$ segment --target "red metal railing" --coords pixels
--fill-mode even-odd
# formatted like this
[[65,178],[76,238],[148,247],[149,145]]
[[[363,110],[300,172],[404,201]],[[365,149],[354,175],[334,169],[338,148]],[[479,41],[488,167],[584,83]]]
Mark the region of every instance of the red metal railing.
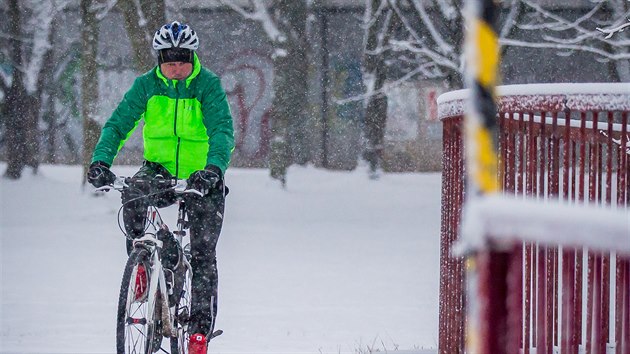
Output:
[[[500,176],[505,194],[540,200],[558,200],[568,204],[588,203],[627,211],[630,204],[630,141],[629,136],[630,84],[546,84],[503,86],[498,88],[498,107]],[[478,257],[484,268],[478,273],[480,292],[483,288],[497,311],[510,312],[506,325],[519,330],[505,333],[511,346],[507,353],[553,353],[555,349],[562,353],[606,353],[607,346],[616,354],[630,354],[630,254],[596,251],[586,247],[560,247],[552,241],[548,244],[537,242],[518,242],[510,252],[494,253]],[[462,138],[466,90],[443,94],[438,100],[439,117],[443,122],[443,159],[439,352],[451,354],[465,352],[466,303],[479,299],[465,299],[465,259],[452,256],[453,245],[459,239],[463,202],[465,198],[464,157]],[[595,239],[604,235],[592,234]]]

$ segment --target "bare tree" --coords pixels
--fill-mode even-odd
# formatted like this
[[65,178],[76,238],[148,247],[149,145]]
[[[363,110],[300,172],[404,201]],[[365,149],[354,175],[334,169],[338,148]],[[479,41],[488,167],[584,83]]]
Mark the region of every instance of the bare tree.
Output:
[[[377,169],[386,121],[387,103],[384,94],[391,87],[415,78],[442,79],[450,89],[462,89],[464,73],[463,46],[464,9],[461,2],[453,0],[366,0],[364,23],[366,43],[365,47],[363,76],[366,89],[365,95],[338,101],[344,103],[353,100],[364,100],[366,104],[365,133],[367,147],[364,156],[373,171]],[[548,10],[532,0],[509,0],[503,2],[503,11],[498,24],[498,31],[502,52],[509,47],[518,47],[555,49],[559,55],[565,56],[577,52],[589,52],[600,60],[608,62],[609,76],[620,81],[630,81],[630,31],[622,32],[628,25],[630,1],[622,0],[595,1],[592,8],[569,11]],[[603,36],[602,31],[611,35]],[[397,69],[388,70],[386,66]]]
[[117,5],[123,15],[125,27],[127,33],[131,44],[135,70],[138,72],[145,72],[154,67],[156,63],[156,59],[154,54],[150,45],[155,31],[165,23],[165,14],[166,8],[164,0],[118,0]]
[[[555,49],[560,55],[567,56],[577,52],[584,52],[591,53],[598,59],[609,63],[609,75],[619,81],[630,81],[630,33],[623,30],[629,25],[628,20],[630,16],[630,1],[618,0],[594,1],[594,6],[585,13],[574,16],[564,16],[545,8],[530,0],[520,0],[527,10],[528,14],[525,21],[518,24],[519,29],[527,31],[535,31],[543,33],[542,41],[522,40],[507,38],[502,39],[501,44],[507,46],[513,46],[533,48],[544,48]],[[603,37],[601,31],[611,34]]]
[[[9,57],[12,68],[12,73],[10,79],[11,85],[6,91],[3,114],[5,121],[5,144],[8,165],[4,175],[8,178],[19,179],[25,166],[31,166],[36,172],[39,162],[39,136],[38,125],[41,103],[41,97],[45,81],[42,76],[42,66],[50,61],[52,57],[50,53],[51,49],[50,41],[52,21],[56,14],[66,6],[68,1],[56,1],[38,2],[9,0],[8,6],[9,34]],[[27,18],[24,14],[30,14]]]
[[626,28],[630,27],[630,19],[627,20],[629,21],[617,26],[613,25],[613,26],[607,28],[603,28],[597,27],[597,30],[605,34],[606,34],[606,39],[610,39],[615,33],[619,33],[624,31]]
[[[18,36],[13,36],[9,39],[10,51],[10,58],[14,68],[11,80],[11,84],[6,93],[3,116],[5,116],[5,142],[7,157],[8,167],[5,173],[6,178],[18,179],[25,165],[26,156],[25,121],[17,118],[23,115],[22,112],[26,106],[26,90],[22,79],[23,73],[18,68],[22,66],[22,45]],[[8,7],[9,33],[21,33],[21,15],[19,6],[17,0],[9,0]]]
[[100,135],[101,127],[99,123],[97,103],[99,98],[98,83],[94,78],[98,76],[98,41],[99,33],[98,29],[100,20],[108,13],[112,6],[118,6],[123,15],[125,27],[132,46],[131,50],[134,60],[134,66],[137,72],[145,72],[155,66],[156,61],[151,46],[154,31],[165,23],[165,0],[120,0],[116,2],[105,2],[97,0],[81,0],[80,8],[82,21],[81,44],[81,57],[82,61],[81,72],[81,102],[83,122],[83,155],[82,160],[85,173],[91,161],[91,156]]
[[85,177],[88,167],[91,161],[91,155],[98,140],[100,133],[100,125],[96,116],[98,111],[97,107],[99,95],[98,90],[98,83],[95,79],[98,74],[97,58],[98,50],[99,23],[96,14],[96,8],[94,5],[94,0],[81,0],[80,5],[80,11],[82,23],[81,38],[81,101],[83,124],[83,183],[86,183]]
[[[503,2],[503,12],[498,25],[499,40],[503,51],[509,47],[515,47],[555,49],[559,55],[566,56],[576,52],[592,53],[596,59],[611,62],[611,73],[621,81],[630,81],[628,66],[630,59],[630,38],[627,32],[620,32],[630,15],[630,2],[626,0],[595,1],[591,9],[572,9],[572,11],[559,11],[557,6],[553,10],[544,7],[532,0],[509,0]],[[404,79],[415,76],[427,78],[444,78],[451,89],[461,88],[464,66],[462,47],[463,10],[460,2],[453,0],[435,0],[430,2],[418,0],[387,0],[388,4],[395,10],[404,26],[404,34],[392,39],[382,47],[382,52],[398,65],[406,68]],[[598,28],[616,29],[617,37],[602,36]],[[391,82],[401,78],[390,78]]]
[[[430,2],[418,0],[386,0],[388,6],[392,8],[402,24],[402,31],[382,46],[379,53],[386,56],[390,62],[400,66],[403,70],[398,77],[390,78],[390,82],[385,88],[416,77],[431,79],[444,79],[450,89],[458,89],[463,87],[464,62],[463,57],[463,36],[464,20],[463,5],[460,1],[450,0],[435,0]],[[503,2],[506,10],[500,21],[498,31],[502,40],[513,35],[517,29],[516,25],[523,14],[523,6],[519,0],[508,0]]]
[[386,59],[384,47],[387,45],[395,30],[400,23],[393,7],[389,6],[388,0],[366,0],[363,25],[365,29],[362,75],[366,90],[365,100],[366,111],[365,115],[364,132],[367,143],[363,158],[369,163],[371,176],[376,177],[381,163],[384,139],[385,123],[387,115],[387,97],[383,89],[386,82],[387,76],[385,61]]
[[246,19],[259,23],[274,47],[272,58],[274,62],[274,96],[271,120],[271,151],[269,161],[270,173],[271,177],[279,180],[285,186],[287,169],[294,161],[303,162],[309,158],[302,156],[304,119],[306,115],[308,62],[307,20],[311,1],[307,0],[279,0],[275,1],[249,0],[249,7],[241,7],[228,0],[219,0],[225,5],[240,14]]

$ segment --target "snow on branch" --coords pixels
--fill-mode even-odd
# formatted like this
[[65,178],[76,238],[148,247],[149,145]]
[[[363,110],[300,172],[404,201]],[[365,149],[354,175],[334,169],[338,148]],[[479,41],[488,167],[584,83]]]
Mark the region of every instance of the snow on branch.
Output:
[[598,27],[597,26],[597,30],[605,34],[607,34],[607,36],[603,38],[607,39],[611,38],[615,33],[620,32],[624,32],[625,28],[630,27],[630,19],[629,22],[626,23],[616,27],[603,29]]
[[[593,21],[597,12],[603,8],[604,2],[600,2],[592,9],[587,13],[581,16],[577,20],[570,21],[550,11],[546,10],[541,6],[528,0],[522,0],[522,3],[526,5],[544,17],[553,20],[550,22],[546,22],[539,24],[522,24],[518,27],[525,30],[548,30],[556,32],[561,32],[570,30],[574,31],[578,34],[572,38],[559,38],[548,35],[543,36],[544,40],[557,43],[574,44],[585,43],[590,40],[594,40],[603,43],[617,47],[625,47],[630,45],[630,41],[626,40],[612,41],[610,39],[614,33],[620,32],[630,25],[630,24],[624,24],[615,27],[615,25],[607,29],[596,28],[596,30],[584,27],[583,23],[588,20]],[[619,17],[626,18],[630,15],[630,9]],[[609,35],[605,37],[601,37],[601,31]]]
[[[578,13],[572,12],[566,17],[564,12],[541,6],[537,0],[505,0],[502,5],[506,11],[505,16],[500,17],[501,22],[499,43],[503,46],[556,50],[556,55],[570,55],[577,52],[591,53],[599,60],[613,60],[622,78],[626,76],[625,61],[630,59],[630,53],[627,49],[630,44],[630,38],[624,34],[615,38],[605,37],[602,33],[618,33],[630,27],[630,23],[623,23],[630,15],[630,11],[624,3],[628,0],[592,0],[592,6]],[[454,85],[462,84],[452,79],[462,75],[464,63],[460,47],[463,13],[456,0],[435,0],[431,2],[424,0],[382,0],[380,1],[366,1],[366,6],[371,6],[364,20],[364,26],[374,25],[376,19],[382,19],[385,4],[394,11],[404,30],[381,42],[375,47],[365,48],[366,55],[385,55],[389,60],[406,67],[419,67],[418,75],[432,75],[436,72],[441,72],[444,78],[451,80]],[[597,30],[597,26],[606,28]]]
[[571,29],[577,30],[583,33],[588,33],[592,31],[583,28],[579,25],[584,21],[592,18],[596,12],[602,8],[603,2],[599,3],[587,13],[574,21],[569,21],[554,13],[545,9],[538,4],[527,0],[522,0],[522,3],[528,6],[544,17],[552,20],[555,22],[547,22],[536,25],[522,25],[521,28],[530,30],[547,29],[554,31],[563,31]]
[[106,0],[106,1],[93,3],[90,9],[92,11],[96,14],[96,18],[99,22],[100,21],[115,7],[118,1],[119,0]]
[[2,81],[2,85],[5,87],[10,87],[12,83],[12,75],[11,75],[3,70],[0,70],[0,80]]
[[374,25],[379,17],[381,16],[383,11],[387,6],[388,0],[381,0],[377,9],[374,12],[371,7],[371,1],[367,0],[366,3],[366,10],[364,13],[364,18],[362,26],[364,30]]
[[520,14],[520,6],[515,5],[513,4],[510,8],[507,17],[501,30],[499,34],[499,38],[504,38],[508,36],[517,23],[517,19]]
[[250,0],[251,12],[242,7],[233,3],[231,0],[219,0],[220,3],[230,8],[245,18],[251,20],[259,22],[262,26],[269,39],[273,42],[282,42],[286,41],[286,37],[278,28],[271,17],[267,9],[263,0]]
[[453,4],[452,0],[437,0],[438,7],[444,18],[450,21],[455,20],[458,16],[458,11],[457,7]]
[[545,48],[563,50],[572,50],[593,53],[612,60],[630,59],[630,53],[622,53],[614,54],[595,47],[584,45],[566,44],[560,43],[530,42],[511,39],[500,39],[499,42],[503,45],[507,45],[516,47],[539,48]]
[[143,12],[142,7],[139,0],[133,0],[133,3],[136,9],[139,27],[142,28],[146,27],[147,21],[146,17]]
[[[382,30],[378,31],[376,44],[373,49],[368,47],[368,35],[364,36],[364,53],[368,55],[378,55],[383,53],[389,49],[391,49],[391,46],[387,45],[387,30]],[[391,10],[384,14],[386,15],[380,28],[384,29],[388,28],[392,19],[393,14]],[[371,25],[365,27],[367,28],[377,25],[376,18],[370,19],[365,19],[366,21],[370,21]],[[379,10],[379,16],[383,16],[381,7]],[[381,5],[384,3],[382,1]]]
[[509,39],[500,39],[499,41],[501,45],[520,47],[537,48],[545,48],[563,50],[570,50],[594,53],[606,58],[613,60],[621,60],[630,59],[630,53],[623,53],[623,52],[615,54],[592,46],[584,45],[578,45],[561,43],[539,42],[532,42]]
[[[411,53],[428,59],[435,65],[447,67],[453,70],[459,71],[458,66],[451,57],[457,56],[454,48],[451,44],[447,43],[437,30],[423,5],[419,1],[413,0],[417,12],[424,24],[431,34],[433,40],[437,45],[437,51],[431,46],[426,43],[426,39],[421,34],[417,32],[405,13],[399,7],[396,1],[390,0],[390,5],[397,15],[405,27],[411,39],[412,40],[398,40],[390,39],[389,43],[394,51],[406,51]],[[426,59],[420,59],[419,68],[423,68],[422,61]]]
[[[422,1],[418,0],[413,0],[412,3],[414,7],[419,14],[423,22],[429,31],[433,39],[438,46],[441,52],[445,54],[453,53],[453,46],[447,43],[442,37],[427,12]],[[453,16],[453,15],[449,13],[449,16]]]
[[428,62],[418,66],[416,68],[397,80],[384,84],[382,88],[378,90],[368,90],[367,93],[342,99],[334,99],[335,104],[341,105],[349,103],[362,101],[374,95],[385,94],[394,88],[408,81],[414,77],[420,74],[427,78],[437,78],[443,75],[436,66],[435,63]]
[[[33,35],[32,50],[29,59],[25,64],[24,71],[24,84],[26,89],[29,94],[35,92],[37,88],[37,83],[38,79],[46,52],[52,47],[49,41],[49,35],[53,18],[58,10],[58,6],[57,2],[44,2],[36,6],[32,6],[33,15],[29,22],[29,26],[33,27]],[[60,6],[66,6],[67,1]]]
[[57,13],[65,8],[70,2],[70,0],[56,0],[43,2],[34,0],[30,0],[24,4],[28,9],[32,10],[32,15],[29,19],[27,26],[32,29],[33,37],[29,40],[25,39],[24,42],[31,44],[31,50],[30,55],[22,67],[15,67],[24,73],[24,86],[29,94],[37,91],[37,83],[46,53],[51,47],[49,40],[52,22]]
[[423,55],[427,57],[437,65],[449,68],[453,70],[459,71],[459,66],[453,61],[449,58],[429,49],[427,46],[421,45],[416,45],[409,41],[403,41],[391,40],[390,43],[395,50],[404,50],[415,54],[419,54]]

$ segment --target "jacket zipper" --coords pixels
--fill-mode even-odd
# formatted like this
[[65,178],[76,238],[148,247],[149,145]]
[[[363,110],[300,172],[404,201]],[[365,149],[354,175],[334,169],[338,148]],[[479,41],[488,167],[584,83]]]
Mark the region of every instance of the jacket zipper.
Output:
[[174,117],[174,134],[177,138],[176,155],[176,163],[175,178],[179,178],[179,158],[180,142],[181,142],[180,138],[177,134],[177,116],[178,108],[179,94],[176,82],[174,82],[174,86],[176,93],[176,99]]

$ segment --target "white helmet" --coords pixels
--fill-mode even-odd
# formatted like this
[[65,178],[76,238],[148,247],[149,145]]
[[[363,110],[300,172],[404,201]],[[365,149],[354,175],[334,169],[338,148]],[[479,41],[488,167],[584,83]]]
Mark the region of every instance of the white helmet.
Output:
[[180,24],[177,20],[161,27],[155,34],[153,40],[153,49],[158,50],[173,48],[179,48],[193,50],[193,51],[197,49],[199,45],[199,41],[195,31],[185,24]]

